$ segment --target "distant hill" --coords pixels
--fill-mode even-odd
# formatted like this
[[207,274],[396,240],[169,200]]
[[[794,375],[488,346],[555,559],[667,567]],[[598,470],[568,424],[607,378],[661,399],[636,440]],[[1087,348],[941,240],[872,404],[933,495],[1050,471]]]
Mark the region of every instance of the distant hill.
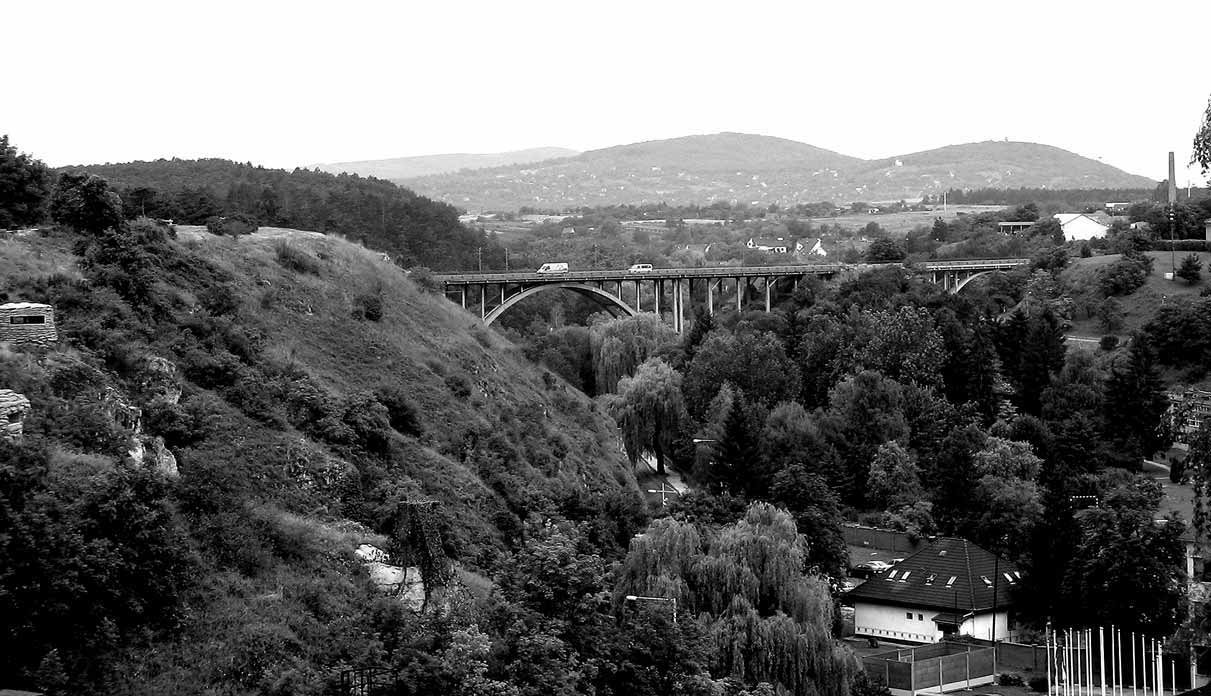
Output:
[[319,170],[335,174],[349,173],[391,180],[451,173],[466,169],[479,169],[529,163],[578,155],[578,151],[555,147],[542,147],[509,152],[481,154],[457,153],[323,164],[315,165]]
[[1152,188],[1155,182],[1055,147],[1023,142],[988,142],[957,145],[877,160],[864,160],[787,139],[735,133],[719,133],[618,146],[551,161],[405,179],[399,182],[418,192],[469,210],[514,209],[524,206],[559,209],[586,206],[664,202],[672,204],[707,203],[716,200],[783,205],[830,200],[837,203],[912,199],[954,188],[1018,187],[1077,188]]

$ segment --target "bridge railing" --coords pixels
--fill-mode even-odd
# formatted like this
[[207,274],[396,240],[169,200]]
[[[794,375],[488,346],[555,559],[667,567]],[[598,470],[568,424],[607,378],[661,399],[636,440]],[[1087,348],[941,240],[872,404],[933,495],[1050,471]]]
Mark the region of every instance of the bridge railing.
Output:
[[[434,274],[435,279],[445,284],[484,284],[537,282],[546,283],[574,281],[634,281],[716,277],[794,275],[829,275],[848,270],[880,265],[901,266],[905,264],[812,264],[765,266],[733,266],[654,269],[650,272],[634,273],[623,270],[570,271],[563,273],[511,272],[489,272]],[[967,259],[950,261],[932,261],[920,263],[916,267],[929,271],[965,270],[995,270],[1012,268],[1028,264],[1030,259]]]
[[700,277],[733,277],[737,275],[794,275],[835,273],[853,266],[840,264],[817,264],[813,265],[752,266],[676,268],[663,268],[641,273],[631,273],[625,270],[571,271],[563,273],[503,272],[444,274],[433,274],[434,278],[442,282],[462,284],[495,283],[549,282],[593,280],[642,280]]

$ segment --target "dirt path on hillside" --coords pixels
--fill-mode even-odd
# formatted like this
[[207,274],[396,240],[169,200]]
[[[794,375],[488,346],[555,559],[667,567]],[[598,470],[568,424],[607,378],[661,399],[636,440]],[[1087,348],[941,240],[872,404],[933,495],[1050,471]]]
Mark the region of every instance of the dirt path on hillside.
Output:
[[[319,238],[325,236],[321,233],[288,228],[272,227],[260,227],[258,231],[249,236],[256,239],[299,238]],[[179,240],[201,240],[216,238],[202,225],[174,225]]]

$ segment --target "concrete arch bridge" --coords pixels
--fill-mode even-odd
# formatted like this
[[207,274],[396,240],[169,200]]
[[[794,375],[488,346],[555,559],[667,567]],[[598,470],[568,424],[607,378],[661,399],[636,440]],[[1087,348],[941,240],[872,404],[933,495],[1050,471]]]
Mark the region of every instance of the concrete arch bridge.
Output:
[[[632,316],[648,310],[666,317],[678,333],[683,332],[697,302],[712,314],[719,307],[734,305],[738,311],[756,300],[769,312],[776,299],[795,290],[806,277],[832,278],[844,274],[856,274],[876,266],[865,264],[817,264],[750,267],[672,268],[637,273],[626,270],[573,271],[561,273],[516,272],[510,273],[467,273],[435,274],[434,279],[441,283],[445,296],[468,310],[477,311],[484,324],[491,325],[513,306],[538,293],[552,290],[571,291],[591,299],[617,316]],[[976,277],[1029,264],[1029,259],[989,259],[931,262],[909,267],[952,293],[957,293]]]

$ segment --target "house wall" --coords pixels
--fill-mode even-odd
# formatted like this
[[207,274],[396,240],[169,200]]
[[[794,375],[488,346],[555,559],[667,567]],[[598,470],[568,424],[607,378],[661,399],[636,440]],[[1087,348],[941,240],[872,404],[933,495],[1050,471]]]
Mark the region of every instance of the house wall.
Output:
[[[0,305],[0,341],[15,343],[45,345],[57,341],[57,333],[55,325],[53,308],[48,305],[28,303],[11,303]],[[42,323],[17,323],[26,317],[42,317]]]
[[1080,217],[1071,221],[1067,224],[1063,226],[1063,232],[1066,240],[1071,241],[1078,241],[1091,239],[1097,237],[1104,237],[1107,231],[1107,227],[1091,219],[1084,217]]
[[[856,634],[915,642],[930,643],[936,642],[942,638],[942,633],[931,619],[940,612],[936,609],[920,607],[895,606],[857,602],[855,606],[854,626]],[[912,620],[907,617],[908,613],[912,613]]]
[[[931,619],[940,612],[935,608],[886,605],[856,602],[854,619],[855,634],[915,642],[928,643],[939,642],[944,634]],[[991,612],[981,613],[964,621],[960,629],[961,634],[989,640],[1010,640],[1016,637],[1018,631],[1008,629],[1008,611],[997,611],[996,616],[996,637],[992,636],[993,621]],[[959,612],[964,611],[960,605]],[[910,612],[913,618],[908,618]]]

